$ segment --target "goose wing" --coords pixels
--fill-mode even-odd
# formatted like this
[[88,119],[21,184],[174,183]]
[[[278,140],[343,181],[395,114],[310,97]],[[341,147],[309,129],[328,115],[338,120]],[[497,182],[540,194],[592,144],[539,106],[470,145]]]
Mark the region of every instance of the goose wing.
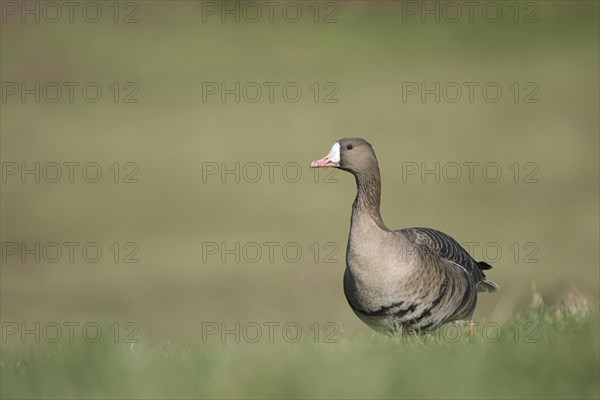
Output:
[[417,227],[413,228],[407,228],[397,231],[405,236],[418,246],[424,246],[431,250],[441,258],[458,265],[472,275],[479,291],[497,291],[499,288],[496,284],[485,279],[485,275],[482,270],[491,269],[490,265],[484,262],[477,262],[471,256],[457,241],[445,233],[430,228]]

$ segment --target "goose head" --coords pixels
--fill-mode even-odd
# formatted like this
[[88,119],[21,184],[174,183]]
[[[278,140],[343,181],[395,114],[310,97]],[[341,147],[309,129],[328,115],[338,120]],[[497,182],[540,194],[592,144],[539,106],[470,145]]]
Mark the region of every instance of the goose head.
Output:
[[372,146],[364,139],[356,137],[346,137],[335,142],[332,146],[328,154],[322,158],[311,163],[311,168],[338,168],[352,173],[355,175],[359,175],[364,172],[371,171],[377,168],[378,163]]

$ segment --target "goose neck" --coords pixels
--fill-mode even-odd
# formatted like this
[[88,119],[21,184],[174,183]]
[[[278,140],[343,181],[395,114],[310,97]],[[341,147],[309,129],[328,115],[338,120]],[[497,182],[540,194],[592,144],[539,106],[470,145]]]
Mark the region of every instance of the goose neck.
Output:
[[353,206],[353,224],[360,219],[355,217],[366,215],[370,217],[381,229],[388,231],[388,229],[383,222],[380,212],[381,190],[381,181],[378,167],[365,172],[355,174],[357,189],[357,194]]

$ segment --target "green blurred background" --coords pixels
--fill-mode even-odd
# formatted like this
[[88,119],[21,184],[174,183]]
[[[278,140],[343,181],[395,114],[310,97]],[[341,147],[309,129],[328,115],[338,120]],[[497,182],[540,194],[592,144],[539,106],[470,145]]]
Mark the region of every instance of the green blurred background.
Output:
[[[1,321],[99,321],[104,327],[115,321],[135,321],[144,341],[193,340],[200,335],[202,322],[295,321],[304,326],[333,321],[350,334],[368,331],[348,308],[342,289],[345,248],[355,187],[353,177],[339,171],[330,184],[321,176],[315,183],[309,162],[324,155],[338,137],[361,136],[373,143],[383,176],[382,215],[389,227],[429,226],[447,232],[461,242],[496,243],[504,252],[487,276],[502,286],[501,293],[481,295],[474,319],[501,323],[530,302],[532,283],[549,303],[574,290],[594,306],[599,296],[599,134],[599,52],[598,5],[595,1],[535,2],[537,23],[522,23],[531,10],[519,3],[519,22],[515,23],[511,2],[499,2],[504,15],[498,23],[487,23],[477,10],[471,23],[465,16],[456,23],[405,15],[402,2],[300,3],[304,15],[297,24],[283,20],[279,4],[271,24],[265,15],[258,23],[220,21],[220,15],[204,15],[203,3],[146,1],[120,6],[120,20],[133,11],[138,23],[114,23],[110,3],[101,3],[104,14],[99,23],[86,23],[76,10],[74,23],[23,23],[13,15],[1,24],[1,82],[96,82],[105,90],[97,104],[84,101],[76,88],[74,102],[21,102],[18,94],[1,103],[1,155],[3,163],[98,162],[103,168],[103,179],[89,184],[76,175],[75,182],[20,182],[18,176],[9,176],[1,186],[1,242],[98,242],[104,253],[99,263],[86,263],[76,251],[76,262],[38,263],[8,255],[1,268]],[[298,82],[304,93],[297,103],[283,101],[277,88],[274,102],[221,101],[217,95],[202,101],[203,82],[281,82]],[[498,82],[504,93],[497,103],[485,102],[477,89],[475,101],[421,101],[416,95],[403,102],[402,82]],[[474,182],[422,182],[416,175],[403,179],[403,163],[462,163],[470,161],[502,165],[503,178],[497,183],[488,183],[476,173]],[[272,264],[265,255],[255,264],[212,255],[203,263],[204,242],[246,243],[259,242],[299,243],[304,253],[297,263],[286,262],[278,249]],[[264,173],[257,183],[201,175],[207,162],[233,164],[278,162],[272,183]],[[138,103],[113,102],[109,85],[126,82],[136,83]],[[138,263],[116,262],[108,247],[113,243],[136,242]],[[111,165],[118,161],[122,168],[129,161],[138,164],[137,183],[113,183]],[[536,163],[538,183],[513,182],[511,164]],[[535,82],[537,103],[514,102],[509,85]],[[284,179],[281,166],[287,163],[301,165],[301,178],[292,184]],[[337,84],[336,104],[323,102],[327,81]],[[529,241],[537,245],[536,263],[523,262]],[[331,263],[323,263],[329,241],[339,248]],[[318,81],[322,96],[317,103],[308,87]],[[316,263],[310,246],[316,242],[321,249]],[[335,23],[322,23],[325,14],[334,12]],[[521,249],[516,261],[510,246],[516,242]],[[313,21],[315,3],[320,12],[319,23]],[[482,260],[481,247],[472,254]],[[3,347],[19,344],[9,340]]]

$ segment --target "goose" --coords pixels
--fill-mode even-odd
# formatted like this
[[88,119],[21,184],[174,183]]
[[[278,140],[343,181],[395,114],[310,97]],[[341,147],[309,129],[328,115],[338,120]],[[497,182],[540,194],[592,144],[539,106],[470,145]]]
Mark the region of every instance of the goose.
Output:
[[374,150],[366,140],[356,137],[346,137],[335,142],[326,156],[311,163],[311,168],[337,168],[354,174],[357,188],[357,194],[352,207],[351,224],[346,253],[346,267],[343,279],[344,294],[353,312],[371,328],[378,332],[392,334],[400,331],[417,332],[432,331],[449,322],[470,324],[477,301],[477,292],[494,292],[500,289],[496,283],[487,280],[483,271],[492,267],[485,262],[478,262],[454,239],[445,233],[429,228],[418,227],[391,230],[384,224],[380,212],[381,181],[378,163]]

